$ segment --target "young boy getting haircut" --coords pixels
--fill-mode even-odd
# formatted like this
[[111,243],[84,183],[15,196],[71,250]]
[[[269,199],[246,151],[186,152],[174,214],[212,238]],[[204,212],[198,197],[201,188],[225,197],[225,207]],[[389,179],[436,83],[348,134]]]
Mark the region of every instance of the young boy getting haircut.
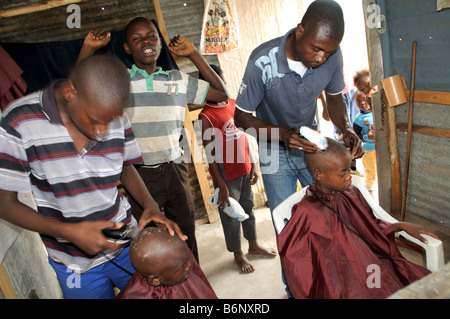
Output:
[[171,235],[167,231],[154,227],[148,227],[141,231],[136,239],[131,243],[129,253],[131,261],[136,271],[126,286],[117,296],[118,299],[218,299],[204,274],[189,249],[186,243]]
[[[277,239],[280,257],[289,287],[295,298],[386,298],[396,291],[428,274],[428,270],[412,263],[403,257],[394,242],[394,233],[403,230],[422,241],[427,242],[420,234],[427,234],[437,238],[437,236],[418,225],[402,222],[391,224],[376,218],[360,191],[351,184],[350,166],[352,158],[345,146],[334,140],[328,138],[328,147],[325,152],[305,155],[308,164],[314,174],[315,182],[311,184],[301,201],[293,206],[291,218]],[[367,283],[369,266],[375,266],[380,268],[380,285],[371,289]]]

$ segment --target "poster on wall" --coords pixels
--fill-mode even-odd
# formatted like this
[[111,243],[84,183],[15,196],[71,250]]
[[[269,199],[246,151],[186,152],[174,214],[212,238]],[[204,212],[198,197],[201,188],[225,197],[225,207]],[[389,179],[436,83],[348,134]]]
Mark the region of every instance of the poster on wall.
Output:
[[437,11],[438,11],[442,10],[446,8],[450,8],[450,0],[437,0]]
[[202,54],[216,54],[228,51],[239,47],[240,41],[238,26],[237,16],[234,3],[232,0],[205,0],[205,8],[203,20],[202,32],[200,46],[200,50]]

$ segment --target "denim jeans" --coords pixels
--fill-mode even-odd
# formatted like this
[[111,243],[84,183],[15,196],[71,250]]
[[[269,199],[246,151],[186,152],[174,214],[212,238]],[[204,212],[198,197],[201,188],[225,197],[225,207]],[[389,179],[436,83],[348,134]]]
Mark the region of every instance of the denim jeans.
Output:
[[[304,153],[300,151],[281,149],[273,149],[259,148],[260,164],[264,186],[273,222],[273,210],[285,199],[297,191],[297,180],[299,180],[303,188],[314,181],[313,174],[309,168],[304,158]],[[294,298],[288,286],[282,266],[282,281],[286,286],[285,290],[289,298]]]
[[260,148],[259,154],[260,158],[260,164],[264,187],[271,213],[282,201],[297,191],[297,180],[299,180],[303,188],[314,181],[313,174],[309,168],[304,158],[304,153],[300,151],[281,149],[268,149]]

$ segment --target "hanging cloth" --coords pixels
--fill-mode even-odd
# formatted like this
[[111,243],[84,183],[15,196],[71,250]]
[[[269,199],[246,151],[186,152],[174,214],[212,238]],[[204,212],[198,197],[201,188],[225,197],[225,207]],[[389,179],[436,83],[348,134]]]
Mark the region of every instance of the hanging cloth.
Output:
[[3,112],[8,104],[18,98],[24,95],[26,91],[27,87],[26,83],[21,76],[23,72],[22,70],[15,62],[5,50],[0,45],[0,107]]

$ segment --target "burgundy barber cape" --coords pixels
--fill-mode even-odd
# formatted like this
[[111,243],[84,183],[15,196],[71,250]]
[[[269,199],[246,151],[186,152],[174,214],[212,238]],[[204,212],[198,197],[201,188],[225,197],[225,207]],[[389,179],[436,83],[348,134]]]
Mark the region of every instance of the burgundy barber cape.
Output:
[[217,297],[209,282],[193,256],[192,252],[189,257],[189,261],[191,264],[191,270],[186,280],[179,285],[169,286],[164,285],[154,286],[150,285],[144,277],[136,271],[131,278],[123,290],[117,295],[116,299],[217,299]]
[[[313,183],[311,187],[324,202],[335,210],[352,230],[345,226],[336,213],[321,203],[310,188],[301,201],[293,206],[291,218],[277,239],[278,249],[289,288],[295,298],[340,298],[385,298],[407,285],[427,275],[430,271],[406,260],[395,245],[393,228],[390,224],[376,218],[360,191],[352,184],[348,190],[330,195],[320,191]],[[357,231],[358,235],[351,230]]]

